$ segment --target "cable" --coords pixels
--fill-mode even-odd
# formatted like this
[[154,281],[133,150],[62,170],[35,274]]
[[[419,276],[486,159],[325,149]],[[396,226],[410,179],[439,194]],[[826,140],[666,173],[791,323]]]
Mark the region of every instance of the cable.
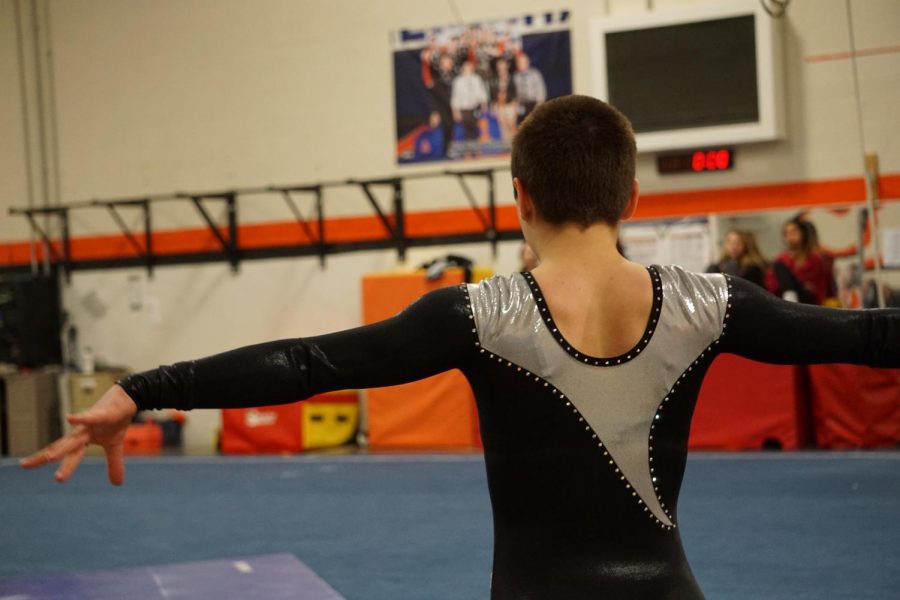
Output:
[[[22,105],[24,153],[27,184],[27,200],[29,209],[34,206],[34,181],[31,145],[30,120],[25,67],[24,33],[22,26],[22,13],[19,0],[13,2],[16,27],[17,53],[19,70],[20,92]],[[35,233],[33,228],[29,228],[29,255],[32,274],[37,273],[37,258],[35,248]]]
[[790,0],[759,0],[762,7],[771,18],[783,18],[790,2]]
[[859,131],[860,146],[861,152],[864,156],[866,147],[866,142],[863,127],[863,117],[861,103],[861,97],[859,85],[855,40],[850,3],[850,0],[845,0],[846,11],[847,13],[850,54],[856,104],[856,114]]
[[[884,308],[885,304],[883,290],[881,264],[881,253],[879,232],[877,227],[875,210],[876,208],[872,190],[872,185],[869,180],[870,174],[867,169],[865,173],[866,185],[866,200],[870,230],[872,234],[871,240],[875,254],[874,264],[875,268],[875,281],[879,307]],[[860,149],[863,160],[865,160],[866,152],[866,145],[859,79],[857,63],[855,40],[850,0],[845,0],[848,25],[850,52],[856,107],[857,124],[859,132]]]
[[455,0],[447,0],[451,10],[458,25],[463,25],[464,23],[460,12],[456,4]]

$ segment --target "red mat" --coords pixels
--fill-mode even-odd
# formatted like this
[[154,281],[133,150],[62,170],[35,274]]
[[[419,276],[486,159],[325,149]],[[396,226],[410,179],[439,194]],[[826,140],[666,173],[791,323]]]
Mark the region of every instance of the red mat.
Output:
[[778,445],[785,449],[795,449],[806,445],[806,415],[803,391],[804,374],[802,367],[764,364],[724,353],[716,359],[706,375],[699,397],[692,424],[689,447],[693,449],[719,449],[732,450],[755,449]]
[[824,448],[885,447],[897,447],[900,442],[900,369],[879,369],[843,364],[810,366],[810,386],[817,445]]

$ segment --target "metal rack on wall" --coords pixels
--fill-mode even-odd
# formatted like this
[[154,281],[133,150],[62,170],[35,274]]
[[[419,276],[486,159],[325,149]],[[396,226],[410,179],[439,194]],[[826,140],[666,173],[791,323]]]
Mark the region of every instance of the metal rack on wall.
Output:
[[[32,240],[31,255],[37,256],[38,246],[42,246],[46,264],[62,271],[68,281],[73,271],[142,266],[151,277],[157,265],[194,264],[226,261],[236,273],[242,261],[267,258],[317,256],[322,266],[330,254],[394,248],[402,261],[409,247],[484,242],[490,243],[495,256],[498,241],[522,238],[519,228],[499,228],[497,215],[495,173],[508,170],[508,166],[479,169],[431,171],[373,179],[350,179],[299,185],[279,185],[200,192],[181,192],[129,198],[84,200],[50,207],[10,208],[9,214],[25,217],[36,237]],[[479,230],[427,236],[410,235],[407,228],[407,197],[404,181],[448,177],[456,179],[469,207],[478,219]],[[262,247],[241,245],[238,203],[242,196],[277,195],[286,203],[306,242]],[[154,232],[152,207],[159,202],[190,202],[219,246],[218,250],[194,252],[159,252],[153,245]],[[355,187],[359,189],[384,231],[384,237],[329,241],[326,224],[326,190],[339,187]],[[133,255],[104,258],[80,258],[73,256],[70,217],[72,211],[105,209],[132,250]],[[142,213],[143,231],[135,231],[127,225],[121,211],[135,208]],[[486,196],[480,203],[468,182],[474,178],[486,181]],[[209,209],[209,204],[214,202],[225,204],[225,223],[217,223]],[[375,189],[391,190],[391,205],[389,211],[384,209],[376,196]],[[305,216],[295,200],[301,196],[313,198],[311,214]],[[60,237],[54,241],[49,233],[47,223],[56,220]],[[38,217],[44,217],[44,227],[38,221]],[[18,270],[23,267],[5,267]]]

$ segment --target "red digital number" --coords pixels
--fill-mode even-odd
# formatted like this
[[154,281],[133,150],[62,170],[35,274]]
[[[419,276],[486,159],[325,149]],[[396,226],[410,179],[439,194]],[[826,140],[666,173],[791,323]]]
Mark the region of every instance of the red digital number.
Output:
[[698,151],[693,153],[691,162],[692,170],[696,172],[702,171],[705,169],[706,161],[705,153],[702,151]]
[[690,153],[659,157],[657,164],[661,173],[685,171],[689,169],[694,172],[718,171],[732,169],[733,155],[731,148],[720,148],[707,150],[697,150]]
[[715,160],[716,168],[720,170],[728,169],[730,165],[730,151],[723,149],[717,151]]

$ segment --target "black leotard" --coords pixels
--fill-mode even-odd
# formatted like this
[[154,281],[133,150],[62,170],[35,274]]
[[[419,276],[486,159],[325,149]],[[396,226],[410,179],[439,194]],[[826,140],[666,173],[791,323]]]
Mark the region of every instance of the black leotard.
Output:
[[746,282],[726,276],[693,274],[676,267],[650,267],[655,297],[644,334],[634,348],[619,357],[588,356],[570,344],[555,324],[536,281],[528,274],[492,278],[480,284],[447,288],[427,294],[398,315],[380,323],[323,336],[266,343],[131,376],[121,383],[141,409],[173,407],[182,409],[236,407],[289,402],[330,390],[399,384],[458,367],[475,390],[494,518],[494,562],[491,598],[611,598],[695,599],[703,597],[685,558],[677,525],[677,499],[684,470],[691,417],[705,371],[720,352],[730,352],[756,360],[782,364],[837,362],[900,367],[900,310],[846,311],[787,303]]

